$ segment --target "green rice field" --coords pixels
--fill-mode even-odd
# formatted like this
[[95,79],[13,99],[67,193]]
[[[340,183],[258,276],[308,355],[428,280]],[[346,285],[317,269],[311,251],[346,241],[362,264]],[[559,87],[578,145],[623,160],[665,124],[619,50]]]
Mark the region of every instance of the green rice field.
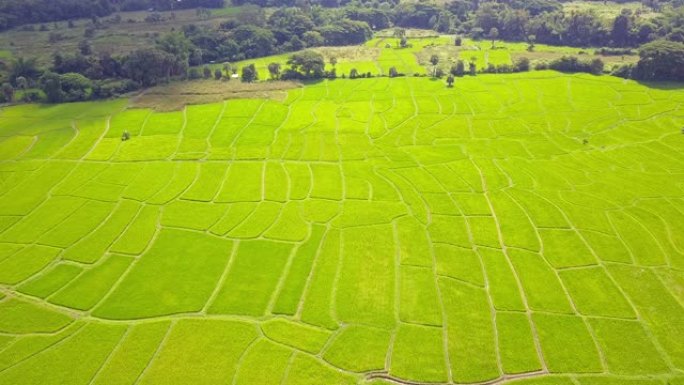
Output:
[[457,79],[452,89],[441,81],[415,77],[327,80],[290,90],[285,100],[235,99],[168,112],[129,108],[126,100],[74,104],[13,106],[0,111],[0,385],[135,384],[327,385],[365,384],[684,385],[684,90],[675,86],[649,86],[615,78],[540,71],[513,75],[482,75]]

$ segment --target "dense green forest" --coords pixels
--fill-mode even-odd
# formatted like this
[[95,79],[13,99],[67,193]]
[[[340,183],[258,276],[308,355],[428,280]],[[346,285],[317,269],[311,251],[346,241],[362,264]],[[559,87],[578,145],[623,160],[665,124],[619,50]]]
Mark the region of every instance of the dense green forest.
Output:
[[[227,77],[239,70],[227,64],[218,71],[196,67],[214,63],[229,63],[323,46],[359,45],[372,38],[374,31],[395,27],[402,46],[409,45],[401,31],[411,28],[433,30],[437,33],[454,35],[457,46],[462,37],[478,40],[498,40],[524,42],[533,50],[535,44],[577,47],[602,47],[601,52],[608,55],[623,55],[639,51],[640,61],[613,69],[613,75],[644,80],[684,80],[684,7],[680,1],[644,1],[640,9],[624,9],[615,16],[607,19],[591,9],[567,11],[557,0],[506,1],[452,0],[442,5],[424,2],[322,0],[315,2],[300,0],[273,1],[267,0],[235,0],[240,12],[218,24],[180,24],[171,32],[157,37],[155,45],[120,55],[93,51],[88,36],[111,25],[125,23],[119,15],[108,17],[118,11],[147,10],[146,22],[153,23],[168,16],[160,12],[184,8],[197,8],[197,14],[211,14],[211,8],[225,7],[224,0],[35,0],[29,1],[7,0],[0,3],[0,28],[16,27],[26,31],[35,30],[37,23],[61,20],[87,19],[90,24],[77,50],[53,52],[51,65],[45,69],[36,59],[20,56],[0,63],[0,70],[5,73],[0,98],[11,102],[17,89],[29,90],[21,97],[26,101],[42,99],[52,102],[105,98],[158,84],[176,78]],[[590,62],[568,56],[539,66],[562,71],[600,73],[605,69],[599,58]],[[302,66],[291,65],[279,78],[300,79],[338,76],[334,71],[299,71]],[[490,68],[482,72],[510,72],[530,69],[529,62],[502,69]],[[453,70],[451,75],[476,74],[462,67]],[[656,17],[642,17],[642,11],[648,9],[658,12]],[[310,66],[320,67],[321,57],[315,56]],[[247,69],[246,81],[256,80]]]

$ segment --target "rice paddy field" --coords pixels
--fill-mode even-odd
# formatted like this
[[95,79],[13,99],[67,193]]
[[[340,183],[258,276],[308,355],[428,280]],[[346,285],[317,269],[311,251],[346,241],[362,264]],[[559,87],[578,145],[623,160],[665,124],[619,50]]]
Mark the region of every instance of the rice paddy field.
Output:
[[[353,68],[361,74],[369,73],[373,76],[386,76],[393,66],[399,73],[409,76],[422,76],[433,74],[434,68],[430,61],[434,54],[440,59],[436,68],[441,68],[446,74],[460,60],[464,61],[467,71],[469,63],[473,62],[479,72],[491,65],[496,66],[507,64],[512,66],[518,58],[528,58],[533,65],[540,62],[548,62],[566,56],[577,56],[584,61],[599,58],[606,64],[606,70],[610,71],[616,65],[622,65],[639,61],[636,53],[625,55],[595,55],[596,49],[586,49],[574,47],[536,44],[533,51],[528,51],[528,43],[496,41],[494,47],[489,40],[475,40],[464,38],[461,46],[454,46],[455,35],[432,35],[433,31],[409,29],[407,33],[408,46],[404,48],[399,47],[399,39],[392,36],[392,30],[384,30],[376,33],[376,37],[359,46],[331,47],[319,47],[310,49],[323,55],[326,63],[326,71],[335,68],[337,77],[348,76]],[[289,67],[287,63],[293,53],[258,58],[232,63],[232,68],[237,70],[250,64],[254,64],[261,80],[270,79],[268,68],[269,63],[280,63],[282,69]],[[222,63],[208,65],[212,70],[224,68]],[[333,57],[337,62],[334,67],[330,62]]]
[[[453,88],[426,78],[383,78],[324,81],[288,91],[285,100],[235,99],[168,112],[129,108],[126,100],[77,104],[16,106],[0,109],[0,384],[253,384],[314,385],[403,383],[569,385],[684,385],[684,187],[684,91],[675,87],[651,87],[610,77],[534,72],[514,75],[484,75],[459,79]],[[132,134],[129,141],[119,139],[125,130]]]

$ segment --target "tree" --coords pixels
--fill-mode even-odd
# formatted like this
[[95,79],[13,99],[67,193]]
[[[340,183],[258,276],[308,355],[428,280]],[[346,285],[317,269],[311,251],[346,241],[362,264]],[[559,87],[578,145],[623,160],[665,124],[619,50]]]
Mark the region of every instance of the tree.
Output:
[[208,79],[212,77],[212,72],[210,68],[206,66],[203,69],[203,77],[206,79]]
[[214,70],[214,76],[215,80],[221,80],[223,76],[223,73],[220,68],[219,70],[218,68]]
[[633,28],[632,21],[632,15],[631,11],[627,9],[623,9],[620,15],[619,15],[614,19],[611,31],[611,40],[615,46],[623,47],[628,46],[632,39],[631,32]]
[[640,58],[635,68],[635,76],[640,79],[649,80],[669,80],[680,81],[684,80],[684,43],[660,40],[643,45],[640,49],[639,54]]
[[398,72],[396,68],[394,66],[389,69],[389,77],[392,78],[393,78],[398,76]]
[[47,101],[51,103],[58,103],[62,101],[63,97],[63,92],[62,92],[60,75],[49,71],[47,71],[40,77],[40,83],[42,91],[46,94]]
[[78,47],[81,54],[85,56],[93,54],[92,53],[92,48],[90,44],[87,40],[82,40],[81,42],[80,40]]
[[372,31],[366,22],[344,19],[340,19],[319,28],[319,31],[323,37],[326,45],[336,46],[361,44],[372,38]]
[[469,62],[469,73],[471,76],[475,76],[477,73],[476,57],[472,57]]
[[188,38],[181,32],[171,32],[158,39],[156,43],[158,48],[163,51],[173,55],[180,59],[180,60],[187,61],[193,48],[192,44]]
[[491,28],[488,34],[489,39],[492,41],[492,48],[495,48],[495,42],[496,40],[499,36],[499,32],[498,28],[494,27],[492,28]]
[[356,68],[352,68],[350,71],[349,79],[356,79],[358,76],[358,72]]
[[406,30],[403,28],[395,28],[393,32],[393,36],[396,38],[400,39],[406,36]]
[[514,63],[514,70],[517,72],[524,72],[529,71],[530,67],[530,61],[529,59],[525,57],[521,57],[521,58],[516,59]]
[[15,79],[15,80],[17,88],[21,89],[22,90],[26,90],[28,87],[28,82],[26,78],[22,76],[20,76]]
[[323,45],[325,41],[324,40],[323,36],[317,31],[308,31],[303,33],[302,38],[308,47],[314,47]]
[[242,67],[242,73],[241,80],[244,82],[250,83],[255,81],[258,80],[258,73],[254,64],[249,64],[249,65]]
[[30,58],[18,57],[11,62],[9,68],[9,72],[8,77],[11,83],[16,85],[16,79],[19,77],[23,77],[30,80],[35,80],[40,76],[41,72],[38,68],[37,59],[35,58]]
[[188,79],[192,80],[196,80],[201,78],[201,75],[198,69],[199,68],[193,67],[189,69],[187,75]]
[[289,64],[292,70],[300,73],[307,78],[322,78],[325,74],[325,64],[323,55],[313,51],[302,51],[291,56],[287,63]]
[[0,87],[2,93],[3,101],[6,102],[12,102],[14,99],[15,88],[9,83],[5,82],[7,83],[3,83]]
[[430,58],[430,62],[433,66],[433,76],[436,76],[436,69],[439,62],[439,56],[437,55],[432,55]]
[[453,87],[454,82],[455,80],[453,75],[449,75],[447,78],[447,85],[449,88]]
[[462,46],[462,38],[461,36],[457,36],[455,39],[455,46],[459,46],[458,47]]
[[179,58],[171,54],[158,49],[139,49],[131,53],[126,59],[123,65],[123,71],[128,78],[138,83],[144,87],[149,87],[168,80],[173,76],[180,76],[186,73],[187,64],[179,61]]
[[230,36],[232,39],[239,47],[238,51],[246,58],[251,58],[268,56],[275,52],[276,48],[275,49],[276,40],[273,33],[270,30],[249,24],[242,24],[231,31]]
[[222,69],[223,67],[223,71],[224,71],[227,78],[230,79],[231,74],[234,73],[232,67],[230,63],[224,63]]
[[279,63],[273,62],[268,65],[268,70],[271,77],[271,79],[278,79],[280,75],[281,69],[281,64]]
[[92,81],[83,75],[76,73],[68,73],[60,75],[60,82],[64,100],[70,102],[87,100],[92,93],[93,85]]
[[464,61],[459,59],[460,60],[457,60],[456,64],[451,67],[450,72],[451,75],[460,77],[464,76],[465,72],[465,66]]
[[528,43],[527,51],[529,52],[533,52],[535,48],[536,36],[534,35],[528,35],[527,39]]

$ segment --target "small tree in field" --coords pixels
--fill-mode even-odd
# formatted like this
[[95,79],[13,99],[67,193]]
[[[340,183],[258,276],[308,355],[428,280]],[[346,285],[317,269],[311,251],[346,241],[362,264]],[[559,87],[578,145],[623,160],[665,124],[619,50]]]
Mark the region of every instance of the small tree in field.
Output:
[[439,56],[435,55],[432,55],[430,58],[430,62],[433,66],[433,76],[436,76],[436,69],[439,62]]
[[3,83],[0,87],[0,88],[2,92],[3,101],[6,102],[12,102],[14,99],[15,88],[9,83]]
[[456,64],[451,67],[450,73],[455,76],[462,77],[465,73],[465,65],[463,61],[459,59],[456,63]]
[[221,80],[223,76],[223,73],[220,68],[219,70],[218,67],[214,72],[214,76],[215,80]]
[[258,74],[256,68],[254,64],[249,64],[249,65],[242,68],[242,76],[241,78],[243,82],[245,82],[250,83],[255,81],[258,80]]
[[469,73],[471,76],[475,76],[477,72],[476,58],[475,57],[471,57],[469,64]]
[[492,27],[494,28],[491,28],[488,34],[489,39],[492,41],[492,48],[495,48],[495,42],[496,40],[499,36],[499,31],[496,27]]
[[356,79],[358,77],[358,73],[357,69],[353,68],[350,71],[349,78],[352,79]]
[[459,36],[458,35],[455,39],[455,46],[459,46],[458,47],[462,46],[462,38]]
[[532,52],[533,52],[535,48],[536,36],[534,35],[529,35],[528,38],[528,44],[527,51]]
[[450,74],[447,78],[447,86],[450,88],[452,88],[455,80],[454,76]]
[[391,67],[389,70],[389,76],[390,78],[394,78],[394,77],[398,76],[398,72],[396,68],[397,67]]
[[268,69],[271,79],[278,79],[280,75],[281,71],[281,67],[280,63],[277,63],[273,62],[268,65]]
[[206,79],[210,79],[212,76],[212,72],[210,68],[205,66],[203,69],[203,77]]

